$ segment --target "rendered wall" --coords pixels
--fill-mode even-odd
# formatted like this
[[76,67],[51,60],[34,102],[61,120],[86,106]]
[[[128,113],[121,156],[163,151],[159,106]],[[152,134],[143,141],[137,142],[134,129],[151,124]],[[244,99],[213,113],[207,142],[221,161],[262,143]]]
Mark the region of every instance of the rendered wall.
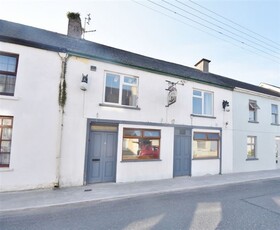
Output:
[[[234,108],[235,112],[233,118],[234,125],[233,142],[234,155],[233,162],[233,168],[234,172],[252,171],[261,170],[268,170],[276,168],[275,159],[275,137],[279,136],[280,130],[280,126],[275,125],[271,125],[271,104],[277,104],[280,109],[280,103],[277,98],[269,97],[265,97],[260,94],[252,94],[240,92],[234,92]],[[247,136],[257,136],[256,156],[257,160],[247,160]],[[248,122],[249,118],[249,111],[248,106],[249,100],[256,100],[258,105],[260,108],[257,112],[258,120],[257,118],[258,123],[254,123]]]
[[0,96],[0,115],[13,116],[14,118],[10,164],[10,168],[0,168],[0,191],[40,188],[52,186],[55,179],[55,158],[57,150],[58,102],[57,103],[58,93],[58,86],[60,75],[60,60],[57,53],[51,52],[4,43],[0,43],[1,51],[19,54],[18,70],[16,81],[15,96]]

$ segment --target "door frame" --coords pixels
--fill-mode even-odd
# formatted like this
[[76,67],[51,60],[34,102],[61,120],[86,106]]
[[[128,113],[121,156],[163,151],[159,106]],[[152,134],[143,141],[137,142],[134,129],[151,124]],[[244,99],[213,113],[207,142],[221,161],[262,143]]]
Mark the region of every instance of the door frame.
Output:
[[94,121],[90,119],[88,119],[87,124],[86,140],[86,144],[84,166],[84,170],[83,185],[87,185],[88,184],[87,181],[88,163],[89,159],[90,143],[90,135],[92,131],[91,132],[91,127],[92,125],[108,127],[116,127],[116,131],[110,131],[102,130],[101,128],[100,132],[113,132],[116,133],[117,138],[116,143],[116,153],[115,157],[116,167],[115,178],[114,182],[116,182],[117,169],[117,165],[118,143],[118,135],[119,129],[118,131],[119,124],[117,123],[111,123]]

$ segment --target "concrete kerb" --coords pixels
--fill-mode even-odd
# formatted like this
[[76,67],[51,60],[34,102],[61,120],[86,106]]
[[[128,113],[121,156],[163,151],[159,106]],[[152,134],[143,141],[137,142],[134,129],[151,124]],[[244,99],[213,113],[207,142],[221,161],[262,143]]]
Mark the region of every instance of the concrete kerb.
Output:
[[96,201],[106,201],[136,197],[146,195],[164,194],[170,192],[178,192],[186,190],[191,190],[232,184],[245,183],[251,181],[280,178],[280,170],[275,170],[271,171],[266,171],[251,173],[228,174],[211,176],[193,177],[184,177],[154,181],[123,183],[96,184],[79,187],[65,188],[54,190],[40,190],[5,193],[0,193],[0,198],[1,202],[0,213],[3,212],[17,211],[30,209],[52,207],[73,204]]

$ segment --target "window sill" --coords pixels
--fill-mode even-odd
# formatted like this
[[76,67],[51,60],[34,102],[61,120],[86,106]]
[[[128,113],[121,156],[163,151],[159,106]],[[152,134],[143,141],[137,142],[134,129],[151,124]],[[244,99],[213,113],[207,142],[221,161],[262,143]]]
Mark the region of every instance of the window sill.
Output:
[[218,160],[221,158],[215,157],[203,157],[199,158],[192,158],[192,160]]
[[271,125],[276,126],[280,126],[280,124],[275,123],[271,123]]
[[12,96],[0,95],[0,99],[7,100],[19,100],[19,97]]
[[216,119],[216,117],[212,116],[203,115],[191,114],[191,117],[198,117],[205,118]]
[[100,103],[99,106],[109,107],[118,108],[129,109],[136,110],[140,110],[140,108],[138,107],[133,107],[118,105],[114,105],[110,104]]
[[258,158],[247,158],[246,161],[251,161],[260,160]]
[[5,167],[1,167],[0,169],[0,173],[3,172],[10,172],[15,170],[12,168]]
[[248,123],[253,123],[258,124],[260,122],[256,121],[248,121]]
[[138,162],[158,162],[163,160],[160,159],[142,159],[138,160],[125,160],[119,161],[122,163]]

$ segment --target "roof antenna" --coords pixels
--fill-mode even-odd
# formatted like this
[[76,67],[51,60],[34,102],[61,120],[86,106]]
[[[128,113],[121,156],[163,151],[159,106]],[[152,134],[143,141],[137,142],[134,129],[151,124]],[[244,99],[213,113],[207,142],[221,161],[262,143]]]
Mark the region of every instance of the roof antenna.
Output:
[[85,16],[84,26],[83,31],[83,40],[85,36],[85,33],[91,32],[95,32],[97,30],[88,30],[87,32],[86,27],[86,25],[90,25],[91,18],[89,13],[86,18]]

